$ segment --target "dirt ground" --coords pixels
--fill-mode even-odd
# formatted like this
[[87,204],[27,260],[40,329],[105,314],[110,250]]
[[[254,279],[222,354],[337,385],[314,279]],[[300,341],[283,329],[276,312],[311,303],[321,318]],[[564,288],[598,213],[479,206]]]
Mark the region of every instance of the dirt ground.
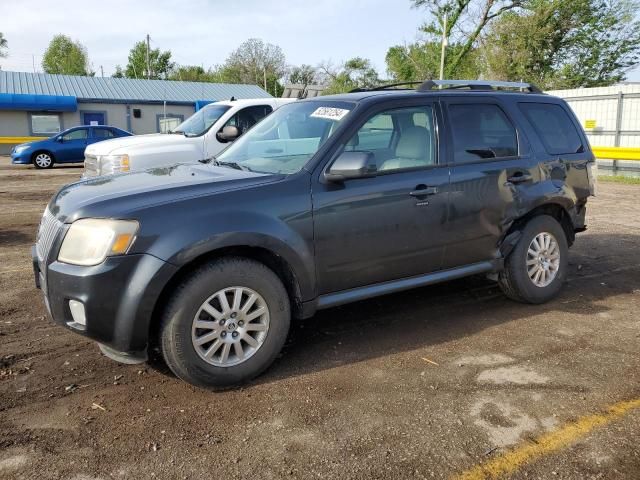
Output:
[[[215,394],[186,385],[159,367],[119,365],[101,355],[95,344],[54,324],[47,318],[40,293],[34,286],[29,252],[44,205],[57,188],[80,177],[79,167],[37,171],[30,167],[11,167],[5,157],[0,164],[0,479],[259,478],[384,479],[456,477],[487,461],[502,465],[510,478],[640,479],[640,408],[632,409],[583,431],[570,430],[565,442],[551,448],[543,437],[590,415],[606,412],[609,405],[640,399],[640,187],[601,182],[600,195],[589,203],[588,231],[580,235],[571,251],[569,280],[559,299],[542,306],[519,305],[504,298],[491,281],[477,277],[328,310],[295,326],[283,354],[264,376],[245,388]],[[513,449],[528,457],[517,465],[504,464]]]

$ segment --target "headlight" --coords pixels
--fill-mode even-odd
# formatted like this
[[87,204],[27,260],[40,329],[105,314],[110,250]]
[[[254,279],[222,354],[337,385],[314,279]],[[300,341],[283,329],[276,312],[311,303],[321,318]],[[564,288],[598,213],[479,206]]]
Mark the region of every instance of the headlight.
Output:
[[100,174],[104,175],[122,172],[128,172],[130,169],[130,163],[129,158],[127,154],[122,154],[120,155],[103,155],[98,157],[99,166],[100,170]]
[[80,219],[73,223],[65,235],[58,257],[59,261],[71,264],[87,266],[97,265],[103,262],[107,256],[125,254],[133,242],[139,226],[137,221],[105,219],[88,219]]
[[28,149],[30,147],[27,145],[19,145],[15,147],[14,150],[15,153],[20,153]]

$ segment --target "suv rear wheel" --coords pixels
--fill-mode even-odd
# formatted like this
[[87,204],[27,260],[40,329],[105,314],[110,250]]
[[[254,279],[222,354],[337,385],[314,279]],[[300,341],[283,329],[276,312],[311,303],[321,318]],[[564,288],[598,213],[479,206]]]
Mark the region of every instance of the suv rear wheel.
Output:
[[230,257],[212,262],[197,270],[178,287],[165,310],[161,328],[161,347],[165,361],[173,372],[182,379],[199,386],[215,389],[221,389],[250,380],[266,369],[274,360],[284,344],[290,325],[290,306],[287,292],[277,275],[263,264],[246,258]]
[[568,244],[563,228],[555,218],[547,215],[541,215],[533,218],[527,223],[522,232],[522,236],[516,246],[506,260],[504,270],[500,273],[499,280],[500,287],[509,298],[518,301],[536,304],[543,303],[552,299],[558,294],[566,278],[568,259]]

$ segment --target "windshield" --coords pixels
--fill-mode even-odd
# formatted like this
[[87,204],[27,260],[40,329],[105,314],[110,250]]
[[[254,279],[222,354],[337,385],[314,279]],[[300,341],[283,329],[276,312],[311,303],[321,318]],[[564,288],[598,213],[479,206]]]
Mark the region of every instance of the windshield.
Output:
[[171,133],[182,133],[186,136],[198,136],[203,134],[231,107],[227,105],[211,104],[204,107],[179,125]]
[[263,120],[241,137],[216,158],[216,163],[220,165],[233,165],[238,168],[265,173],[275,173],[290,174],[298,172],[318,150],[323,143],[330,137],[354,106],[350,102],[320,101],[315,100],[290,103],[281,107]]

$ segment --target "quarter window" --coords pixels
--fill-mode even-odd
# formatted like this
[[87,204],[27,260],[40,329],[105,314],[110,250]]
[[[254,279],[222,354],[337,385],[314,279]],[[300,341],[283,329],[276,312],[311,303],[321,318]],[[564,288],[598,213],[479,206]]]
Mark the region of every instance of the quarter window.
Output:
[[518,152],[517,135],[514,127],[501,108],[493,104],[485,104],[474,103],[470,104],[455,104],[449,105],[450,122],[453,134],[455,163],[469,163],[484,159],[491,159],[517,156]]
[[520,107],[540,138],[546,150],[549,154],[567,154],[578,153],[583,150],[582,142],[575,126],[568,114],[562,106],[556,104],[534,103],[521,103]]
[[60,116],[57,114],[31,114],[31,130],[34,135],[42,134],[43,135],[52,135],[60,132],[61,128]]
[[371,152],[374,156],[377,170],[384,173],[415,168],[422,168],[435,165],[436,161],[436,148],[433,109],[429,106],[421,106],[395,109],[382,112],[371,117],[345,145],[345,150],[354,151]]

